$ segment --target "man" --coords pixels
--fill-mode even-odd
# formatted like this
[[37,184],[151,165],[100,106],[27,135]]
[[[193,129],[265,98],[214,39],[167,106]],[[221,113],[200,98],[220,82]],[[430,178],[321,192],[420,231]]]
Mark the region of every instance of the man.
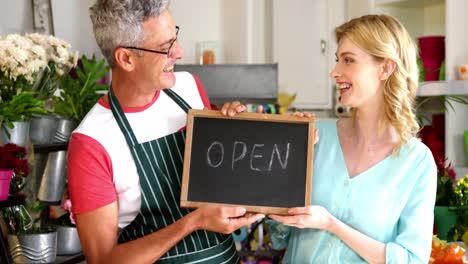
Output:
[[[199,81],[188,73],[173,73],[174,63],[184,55],[177,41],[178,29],[167,7],[169,0],[99,0],[90,10],[97,42],[112,68],[113,75],[111,92],[97,103],[74,132],[70,141],[68,161],[69,189],[81,242],[88,263],[151,263],[157,261],[161,263],[238,263],[239,259],[231,237],[230,233],[242,226],[250,224],[262,218],[261,214],[246,216],[244,208],[238,207],[206,206],[193,211],[181,208],[179,204],[185,135],[186,114],[189,108],[202,109],[209,106],[209,102]],[[224,104],[222,112],[229,115],[244,111],[245,107],[238,102]]]

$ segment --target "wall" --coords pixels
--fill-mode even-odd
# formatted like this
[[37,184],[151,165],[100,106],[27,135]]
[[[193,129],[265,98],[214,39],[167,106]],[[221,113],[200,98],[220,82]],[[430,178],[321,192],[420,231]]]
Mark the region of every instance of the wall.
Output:
[[179,0],[171,2],[170,8],[177,24],[181,27],[180,42],[185,51],[185,57],[178,63],[188,64],[199,63],[198,43],[208,41],[216,43],[217,49],[217,54],[216,63],[269,63],[272,61],[271,42],[272,22],[271,13],[272,5],[271,0],[238,0],[234,1],[224,0]]
[[96,43],[89,14],[89,7],[94,4],[95,0],[69,0],[65,1],[61,0],[52,0],[52,10],[54,19],[53,20],[55,36],[63,39],[70,43],[74,49],[79,51],[82,54],[89,56],[93,54],[100,58],[102,57],[100,50]]
[[29,32],[33,32],[32,7],[31,0],[1,0],[2,7],[0,11],[0,35],[5,35],[13,33],[17,33],[22,34]]

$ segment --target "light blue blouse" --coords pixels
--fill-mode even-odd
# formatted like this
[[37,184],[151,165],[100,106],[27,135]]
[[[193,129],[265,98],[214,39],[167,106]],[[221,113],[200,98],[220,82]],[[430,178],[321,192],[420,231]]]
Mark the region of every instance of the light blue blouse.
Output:
[[[346,224],[368,236],[386,244],[386,263],[428,263],[430,257],[433,225],[433,215],[436,191],[436,166],[430,150],[417,139],[413,138],[402,147],[399,154],[393,154],[367,170],[351,179],[349,178],[337,132],[336,121],[316,122],[319,133],[319,141],[315,146],[312,191],[312,204],[324,206],[333,215]],[[285,226],[269,219],[270,235],[275,249],[287,248],[283,263],[361,263],[365,261],[337,237],[327,231],[312,229],[301,229]]]

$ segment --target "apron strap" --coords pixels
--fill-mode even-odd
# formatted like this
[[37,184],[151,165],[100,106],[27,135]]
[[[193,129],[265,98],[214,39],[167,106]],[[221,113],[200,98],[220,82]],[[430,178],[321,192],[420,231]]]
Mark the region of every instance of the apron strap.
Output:
[[129,146],[132,147],[138,144],[138,142],[128,121],[120,104],[115,96],[113,92],[112,86],[110,86],[108,100],[109,98],[110,107],[114,117],[116,120]]
[[[139,144],[135,135],[130,125],[118,100],[115,96],[113,92],[112,86],[110,86],[109,92],[109,96],[108,96],[111,109],[114,116],[116,120],[126,139],[128,146],[132,147]],[[167,94],[183,111],[187,113],[189,109],[191,109],[190,105],[182,98],[176,93],[170,89],[163,89],[161,90]]]
[[174,102],[178,104],[180,108],[181,108],[187,113],[189,109],[191,109],[190,105],[182,98],[176,93],[171,89],[163,89],[163,93],[164,91]]

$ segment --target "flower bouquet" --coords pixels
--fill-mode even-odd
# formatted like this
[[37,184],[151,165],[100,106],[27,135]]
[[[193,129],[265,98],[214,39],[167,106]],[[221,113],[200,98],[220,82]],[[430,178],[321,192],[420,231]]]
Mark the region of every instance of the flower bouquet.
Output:
[[46,114],[45,105],[45,100],[51,98],[57,87],[59,81],[70,69],[76,65],[78,54],[72,52],[69,44],[64,41],[51,36],[36,34],[28,34],[24,36],[16,34],[12,34],[0,39],[0,128],[5,129],[8,138],[10,136],[6,128],[12,129],[14,126],[13,122],[20,121],[25,121],[36,115]]
[[21,191],[25,184],[25,180],[29,173],[29,169],[27,157],[25,148],[14,144],[6,144],[4,147],[0,146],[0,169],[8,169],[13,171],[13,176],[10,185],[10,195],[16,195]]

